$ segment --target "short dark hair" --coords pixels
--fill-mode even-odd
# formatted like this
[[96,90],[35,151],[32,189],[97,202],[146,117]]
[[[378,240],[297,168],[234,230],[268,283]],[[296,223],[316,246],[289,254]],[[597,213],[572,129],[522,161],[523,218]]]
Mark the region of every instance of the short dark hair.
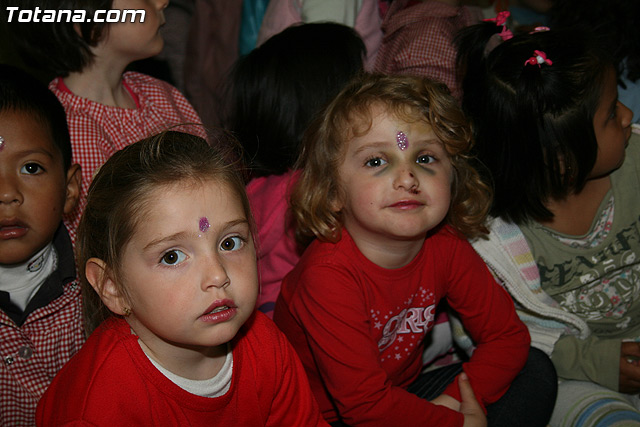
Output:
[[[108,23],[96,22],[92,19],[80,23],[68,22],[32,22],[28,24],[20,23],[9,23],[9,32],[14,38],[15,43],[19,46],[19,51],[25,63],[29,66],[38,69],[44,68],[54,76],[66,76],[72,72],[79,72],[92,63],[94,58],[91,48],[96,46],[105,36]],[[7,14],[6,6],[16,6],[22,9],[36,10],[34,8],[79,11],[84,9],[87,17],[93,17],[97,10],[106,10],[111,9],[113,0],[5,0],[0,14]]]
[[72,151],[65,111],[55,95],[41,82],[22,69],[10,65],[0,64],[0,113],[7,111],[13,111],[28,114],[40,123],[44,124],[50,133],[53,143],[60,150],[65,173],[70,168],[72,159]]
[[[492,50],[486,53],[488,40],[494,42],[501,28],[492,23],[483,23],[465,28],[457,37],[459,70],[462,76],[463,109],[471,120],[476,142],[475,151],[481,163],[480,169],[494,186],[494,198],[491,214],[519,224],[532,220],[542,221],[551,219],[553,215],[545,206],[545,201],[564,197],[583,188],[596,160],[598,147],[593,122],[608,70],[614,71],[612,58],[585,33],[578,31],[547,31],[518,35],[500,43]],[[525,61],[534,56],[534,50],[543,51],[553,65],[525,65]]]
[[223,120],[225,127],[233,132],[243,145],[247,162],[251,166],[254,176],[259,176],[284,173],[294,165],[304,131],[316,113],[335,96],[350,79],[362,70],[366,49],[362,40],[352,28],[334,23],[310,23],[290,27],[268,39],[265,43],[237,61],[231,73],[226,91],[227,105]]

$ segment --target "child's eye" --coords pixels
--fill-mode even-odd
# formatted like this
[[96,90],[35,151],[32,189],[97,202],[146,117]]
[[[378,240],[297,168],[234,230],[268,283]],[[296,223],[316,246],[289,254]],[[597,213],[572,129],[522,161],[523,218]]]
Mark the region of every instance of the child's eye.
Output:
[[366,160],[365,165],[366,166],[370,167],[375,168],[382,166],[387,163],[387,161],[379,157],[375,157]]
[[36,163],[28,163],[21,167],[20,172],[24,174],[33,175],[43,171],[45,170],[38,164]]
[[171,250],[164,254],[160,262],[161,264],[173,266],[178,264],[182,262],[186,259],[186,255],[181,251],[173,249],[175,250]]
[[416,163],[421,164],[427,164],[435,162],[436,160],[434,156],[428,155],[424,154],[426,155],[421,155],[416,159]]
[[223,240],[220,245],[220,249],[224,251],[231,251],[238,250],[244,246],[245,240],[241,237],[237,236],[233,236]]

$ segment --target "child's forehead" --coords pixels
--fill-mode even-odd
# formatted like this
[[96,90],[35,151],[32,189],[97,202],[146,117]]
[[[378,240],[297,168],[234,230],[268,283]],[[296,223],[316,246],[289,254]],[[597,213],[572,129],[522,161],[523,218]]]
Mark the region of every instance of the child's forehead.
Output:
[[49,154],[53,157],[60,158],[62,163],[62,154],[54,141],[50,128],[46,122],[30,112],[18,110],[5,110],[0,112],[0,137],[2,137],[2,145],[0,149],[5,153],[10,150],[14,152],[43,151]]
[[190,198],[197,202],[202,200],[203,197],[211,197],[212,193],[220,200],[225,200],[232,204],[236,204],[242,207],[242,199],[231,184],[220,177],[208,177],[186,177],[176,181],[156,183],[152,183],[141,193],[142,195],[139,205],[144,206],[148,209],[153,209],[157,205],[161,205],[165,203],[166,197],[181,198]]
[[362,136],[369,132],[373,126],[386,119],[398,124],[411,124],[419,122],[430,125],[424,116],[417,110],[405,105],[394,106],[381,103],[374,103],[366,107],[358,109],[354,111],[349,115],[348,122],[348,139],[355,137]]

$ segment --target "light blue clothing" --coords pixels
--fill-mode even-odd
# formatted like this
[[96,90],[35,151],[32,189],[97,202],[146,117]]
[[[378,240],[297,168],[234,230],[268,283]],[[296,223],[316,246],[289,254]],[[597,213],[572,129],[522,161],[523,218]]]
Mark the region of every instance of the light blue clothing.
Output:
[[623,76],[622,80],[627,88],[623,88],[620,84],[618,87],[618,99],[633,112],[633,116],[632,123],[640,123],[640,79],[634,82]]
[[269,0],[243,0],[241,23],[239,35],[238,44],[239,57],[245,55],[252,51],[256,46],[258,35],[266,9],[269,3]]

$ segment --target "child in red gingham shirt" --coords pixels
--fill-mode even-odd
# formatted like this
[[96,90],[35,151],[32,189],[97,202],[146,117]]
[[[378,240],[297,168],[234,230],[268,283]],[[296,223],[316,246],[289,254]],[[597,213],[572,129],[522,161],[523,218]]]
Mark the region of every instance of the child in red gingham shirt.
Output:
[[0,426],[25,426],[34,424],[36,405],[58,371],[79,349],[85,341],[82,318],[80,293],[71,241],[62,221],[62,215],[73,210],[78,199],[80,183],[80,166],[71,163],[71,148],[64,110],[56,98],[45,86],[23,71],[6,65],[0,66]]
[[461,95],[456,83],[455,63],[457,51],[454,44],[454,38],[457,32],[467,26],[480,22],[482,18],[482,10],[476,7],[464,5],[465,1],[451,0],[429,0],[425,1],[405,0],[394,0],[382,23],[382,28],[384,35],[376,60],[374,71],[382,73],[421,76],[427,77],[445,83],[455,97],[459,98]]
[[[73,240],[85,204],[88,187],[95,172],[113,153],[139,140],[175,125],[201,123],[200,118],[191,105],[177,89],[165,82],[137,72],[124,72],[129,63],[157,55],[164,45],[159,29],[164,23],[163,11],[169,0],[136,1],[122,0],[72,0],[66,3],[76,12],[84,10],[87,17],[94,17],[95,11],[113,9],[123,15],[123,9],[145,10],[144,21],[109,23],[95,22],[69,23],[65,22],[15,25],[23,40],[25,59],[37,61],[40,67],[49,68],[57,77],[49,85],[65,108],[71,137],[74,161],[82,166],[82,188],[78,208],[64,218]],[[42,0],[26,0],[19,4],[21,9],[42,6]]]

